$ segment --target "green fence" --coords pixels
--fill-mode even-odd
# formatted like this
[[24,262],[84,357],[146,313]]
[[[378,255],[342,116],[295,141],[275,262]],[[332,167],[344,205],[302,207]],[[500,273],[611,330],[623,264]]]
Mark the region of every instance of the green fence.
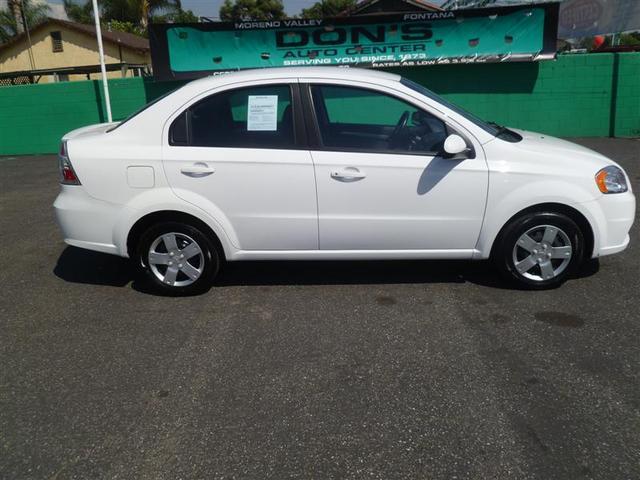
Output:
[[[454,65],[399,69],[395,71],[425,85],[483,118],[511,126],[559,136],[640,136],[640,52],[614,54],[560,55],[557,60],[537,63],[517,63]],[[0,155],[8,155],[56,152],[62,135],[66,132],[85,125],[106,121],[100,81],[80,81],[50,84],[0,87]],[[181,84],[177,83],[160,83],[140,78],[113,80],[109,82],[114,119],[121,119],[147,102]]]

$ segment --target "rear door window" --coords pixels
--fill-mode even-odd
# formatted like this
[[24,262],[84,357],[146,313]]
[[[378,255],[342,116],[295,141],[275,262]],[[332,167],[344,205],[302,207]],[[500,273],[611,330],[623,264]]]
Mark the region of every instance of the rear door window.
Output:
[[291,148],[295,142],[291,89],[289,85],[271,85],[230,90],[213,95],[193,105],[172,123],[169,142],[173,145],[186,145],[202,147],[253,148]]

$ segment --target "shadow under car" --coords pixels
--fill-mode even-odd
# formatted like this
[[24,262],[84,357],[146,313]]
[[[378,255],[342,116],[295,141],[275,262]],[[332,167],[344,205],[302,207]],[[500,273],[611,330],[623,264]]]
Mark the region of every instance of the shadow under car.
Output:
[[[447,260],[387,260],[323,261],[253,261],[229,262],[223,265],[220,275],[212,286],[310,285],[395,284],[463,283],[468,282],[493,288],[514,289],[512,285],[502,279],[491,267],[487,261]],[[68,246],[61,253],[53,272],[58,277],[68,282],[75,283],[123,287],[132,282],[132,288],[142,292],[148,292],[137,270],[129,259]],[[587,261],[574,277],[585,277],[597,273],[599,266],[598,260]]]

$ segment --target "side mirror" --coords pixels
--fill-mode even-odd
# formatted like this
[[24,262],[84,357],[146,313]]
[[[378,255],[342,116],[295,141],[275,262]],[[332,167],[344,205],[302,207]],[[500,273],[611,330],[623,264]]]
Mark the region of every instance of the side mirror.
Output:
[[456,134],[450,134],[445,140],[443,148],[444,152],[450,157],[454,157],[467,151],[468,150],[467,145],[464,139],[460,136]]

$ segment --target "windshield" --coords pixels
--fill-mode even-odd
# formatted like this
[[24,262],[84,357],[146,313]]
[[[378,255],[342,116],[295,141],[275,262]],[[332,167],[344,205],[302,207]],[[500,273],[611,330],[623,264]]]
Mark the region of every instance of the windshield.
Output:
[[493,123],[487,122],[474,115],[467,111],[452,103],[423,86],[405,78],[401,78],[401,83],[415,91],[445,106],[470,121],[490,134],[497,137],[504,128]]

